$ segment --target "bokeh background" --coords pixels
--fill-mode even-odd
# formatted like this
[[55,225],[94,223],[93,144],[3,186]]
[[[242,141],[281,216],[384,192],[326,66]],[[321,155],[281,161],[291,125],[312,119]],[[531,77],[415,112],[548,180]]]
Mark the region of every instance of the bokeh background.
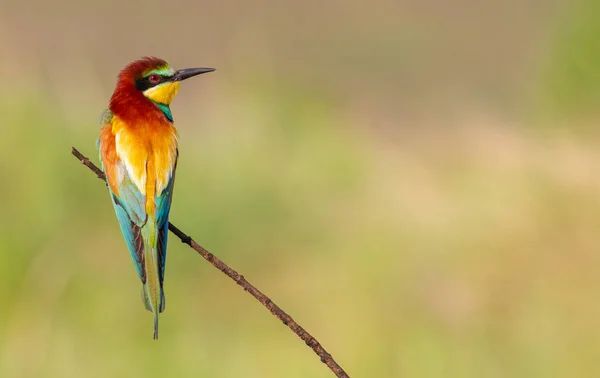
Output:
[[181,137],[181,153],[171,221],[244,275],[314,334],[352,377],[600,377],[600,3],[596,0],[430,0],[201,2],[197,1],[0,1],[0,377],[333,377],[308,348],[246,293],[185,246],[171,237],[166,281],[167,309],[161,318],[161,339],[152,341],[152,320],[141,304],[139,284],[116,221],[106,188],[69,154],[73,145],[95,161],[100,112],[105,108],[120,68],[143,55],[159,55],[176,67],[209,66],[219,70],[185,83],[172,107]]

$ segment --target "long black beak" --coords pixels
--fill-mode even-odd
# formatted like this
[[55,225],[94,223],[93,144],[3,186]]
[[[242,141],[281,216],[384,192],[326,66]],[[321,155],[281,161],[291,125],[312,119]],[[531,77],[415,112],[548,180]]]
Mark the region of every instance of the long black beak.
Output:
[[181,81],[194,76],[210,72],[215,71],[215,68],[189,68],[185,69],[182,69],[175,72],[171,79],[173,81]]

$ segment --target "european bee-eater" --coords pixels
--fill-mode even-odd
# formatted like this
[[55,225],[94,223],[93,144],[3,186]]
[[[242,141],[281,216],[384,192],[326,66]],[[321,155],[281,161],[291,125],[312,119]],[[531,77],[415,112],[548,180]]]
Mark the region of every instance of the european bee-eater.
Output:
[[197,75],[213,71],[213,68],[194,68],[175,70],[164,60],[153,57],[146,57],[129,64],[120,72],[116,86],[109,103],[109,108],[104,111],[98,145],[102,167],[107,179],[109,191],[122,232],[142,284],[142,296],[146,309],[152,312],[154,317],[154,339],[158,339],[158,316],[165,308],[163,285],[165,269],[169,217],[178,153],[178,136],[169,106],[178,91],[181,81]]

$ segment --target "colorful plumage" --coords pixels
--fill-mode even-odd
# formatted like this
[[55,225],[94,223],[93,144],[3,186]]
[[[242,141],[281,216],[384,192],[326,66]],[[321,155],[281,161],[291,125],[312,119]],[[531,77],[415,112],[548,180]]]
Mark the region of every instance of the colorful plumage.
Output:
[[174,70],[164,60],[153,57],[145,57],[128,65],[120,72],[116,87],[111,97],[108,109],[104,111],[98,145],[103,169],[106,175],[110,194],[121,229],[142,284],[142,296],[145,306],[154,316],[154,338],[158,339],[158,314],[166,308],[163,287],[165,268],[169,217],[178,153],[178,136],[169,106],[179,89],[180,81],[204,73],[215,71],[211,68],[198,68]]

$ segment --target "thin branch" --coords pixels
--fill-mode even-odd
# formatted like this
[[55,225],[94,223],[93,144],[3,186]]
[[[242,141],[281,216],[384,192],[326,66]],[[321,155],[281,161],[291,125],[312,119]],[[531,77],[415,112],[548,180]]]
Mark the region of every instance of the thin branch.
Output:
[[[181,240],[185,244],[189,246],[197,252],[215,267],[221,271],[254,297],[276,317],[280,320],[287,326],[301,339],[310,347],[338,378],[350,378],[347,374],[336,362],[333,358],[321,345],[318,341],[303,328],[289,315],[278,306],[268,297],[250,283],[240,274],[201,246],[191,238],[171,223],[169,223],[169,230]],[[86,157],[80,153],[77,149],[72,148],[72,154],[83,164],[96,174],[97,177],[106,182],[105,174]]]

